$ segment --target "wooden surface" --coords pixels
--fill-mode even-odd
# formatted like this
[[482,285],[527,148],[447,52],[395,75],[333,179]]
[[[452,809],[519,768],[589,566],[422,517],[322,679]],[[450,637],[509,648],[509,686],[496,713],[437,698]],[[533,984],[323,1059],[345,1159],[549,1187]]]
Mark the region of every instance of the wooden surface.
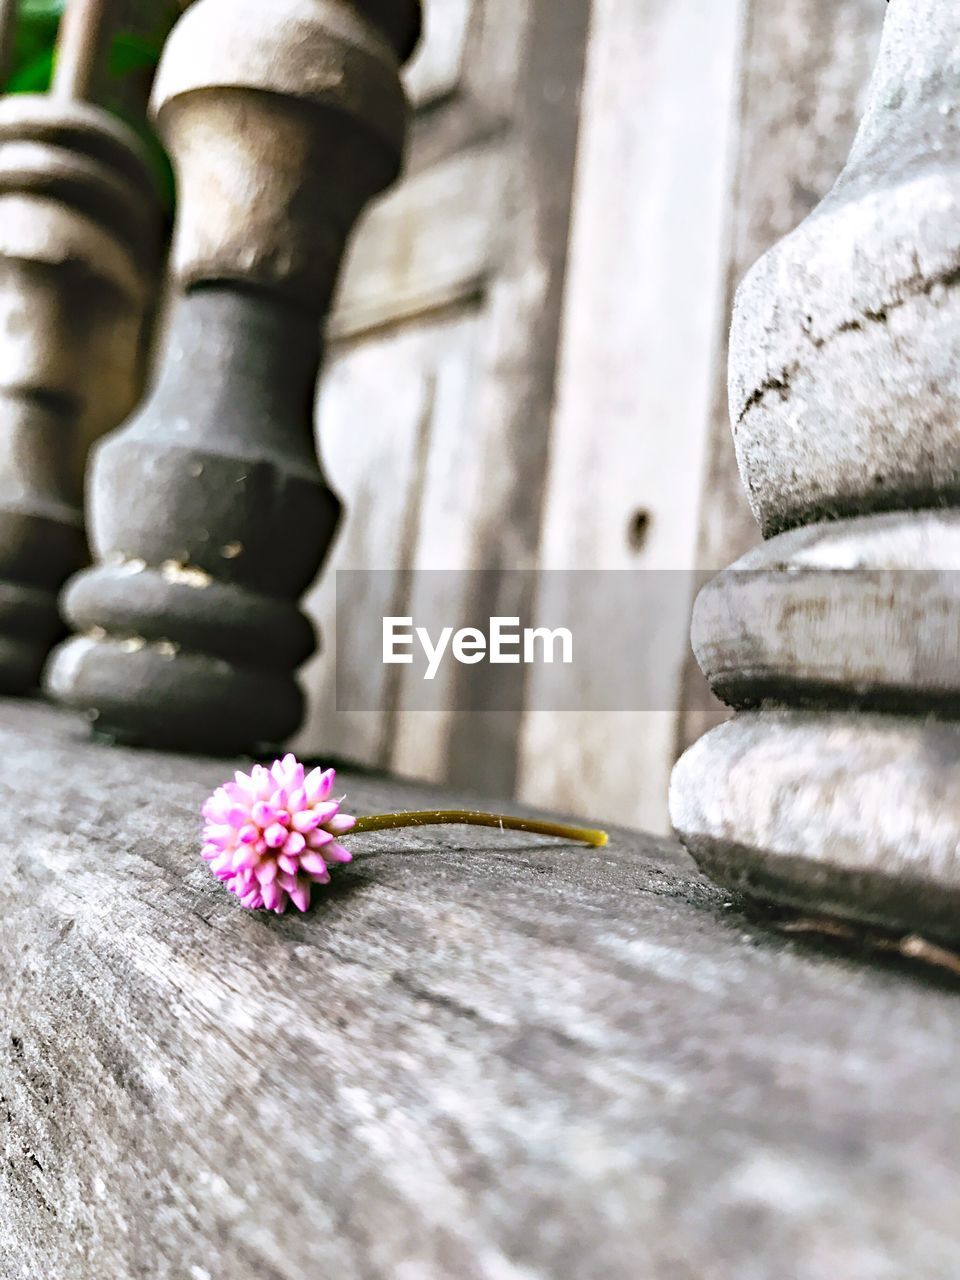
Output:
[[[354,847],[365,851],[307,917],[268,918],[240,911],[197,859],[198,805],[228,765],[92,745],[79,722],[43,707],[0,703],[0,794],[6,819],[0,853],[0,1276],[5,1280],[310,1280],[330,1276],[417,1280],[774,1280],[946,1280],[960,1274],[959,988],[946,977],[783,939],[703,879],[676,844],[617,832],[603,853],[525,837],[459,830],[370,835]],[[439,794],[366,775],[343,780],[354,810],[420,806]]]

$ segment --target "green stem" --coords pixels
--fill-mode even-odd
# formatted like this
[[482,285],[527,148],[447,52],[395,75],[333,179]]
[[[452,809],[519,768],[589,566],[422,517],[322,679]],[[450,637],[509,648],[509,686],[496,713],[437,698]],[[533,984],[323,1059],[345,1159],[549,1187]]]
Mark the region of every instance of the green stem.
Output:
[[469,825],[499,828],[555,837],[580,842],[596,847],[602,847],[608,843],[607,833],[600,830],[577,827],[565,824],[471,810],[427,810],[381,814],[358,818],[350,834],[382,830],[433,825]]

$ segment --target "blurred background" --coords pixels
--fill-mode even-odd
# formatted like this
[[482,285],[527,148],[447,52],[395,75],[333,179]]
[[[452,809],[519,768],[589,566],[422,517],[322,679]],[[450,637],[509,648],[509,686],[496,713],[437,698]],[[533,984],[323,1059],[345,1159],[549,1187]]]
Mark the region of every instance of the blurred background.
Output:
[[[365,218],[352,246],[332,320],[317,417],[320,454],[347,513],[334,554],[307,603],[324,636],[323,651],[304,672],[312,709],[296,749],[654,830],[665,830],[668,773],[679,752],[722,715],[689,656],[688,622],[696,569],[721,569],[759,540],[738,480],[726,407],[726,332],[734,288],[753,260],[809,213],[836,178],[852,140],[885,11],[880,0],[426,0],[424,41],[405,75],[415,117],[405,179]],[[466,614],[538,616],[530,575],[402,575],[382,600],[363,597],[373,578],[343,576],[337,600],[337,569],[679,570],[683,607],[645,612],[644,593],[570,591],[571,616],[611,630],[626,610],[642,624],[631,641],[656,711],[543,711],[534,669],[506,711],[493,712],[440,678],[438,710],[417,711],[410,668],[383,666],[370,646],[370,611],[416,615],[433,588],[466,595],[440,602],[451,625]],[[122,0],[97,98],[150,138],[143,116],[150,77],[179,4],[175,0]],[[63,0],[21,0],[10,90],[45,90]],[[378,708],[348,712],[337,707],[337,675],[363,691],[346,704]],[[582,705],[602,705],[603,670],[586,676]],[[172,209],[172,180],[159,144],[149,143]]]
[[[146,117],[146,105],[153,76],[169,31],[178,16],[191,0],[113,0],[104,11],[104,40],[108,52],[96,65],[90,98],[121,119],[137,133],[152,164],[167,211],[172,214],[174,199],[174,180],[167,157]],[[47,93],[52,83],[57,34],[68,0],[0,0],[0,27],[10,22],[15,38],[5,48],[7,66],[0,66],[0,78],[7,93]]]
[[[839,173],[855,130],[885,13],[880,0],[427,0],[425,40],[406,77],[416,117],[405,180],[370,213],[354,241],[333,321],[318,418],[322,460],[348,511],[340,540],[308,607],[324,630],[325,650],[305,672],[313,709],[298,746],[577,813],[663,831],[669,770],[679,751],[721,716],[689,655],[686,611],[649,619],[649,639],[635,656],[662,697],[655,712],[539,711],[533,686],[515,713],[464,709],[452,687],[445,711],[415,711],[400,668],[341,655],[341,676],[380,684],[365,701],[380,712],[336,711],[333,619],[337,568],[719,569],[759,540],[738,480],[726,406],[726,335],[733,290],[754,259],[811,211]],[[611,616],[592,616],[590,625],[615,628],[617,610],[643,610],[644,602],[605,594]],[[348,586],[339,599],[341,637],[370,602],[351,599]],[[490,615],[537,609],[488,587]],[[416,599],[384,602],[387,612],[417,613]]]

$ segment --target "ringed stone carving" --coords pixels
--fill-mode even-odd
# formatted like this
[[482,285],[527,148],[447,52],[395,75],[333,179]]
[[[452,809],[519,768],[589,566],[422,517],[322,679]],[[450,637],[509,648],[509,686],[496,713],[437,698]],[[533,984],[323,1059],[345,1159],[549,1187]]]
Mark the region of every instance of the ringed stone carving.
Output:
[[49,96],[17,95],[0,99],[0,692],[19,695],[36,687],[47,652],[62,629],[56,603],[58,588],[87,558],[81,495],[85,460],[91,443],[126,417],[141,396],[145,366],[145,339],[159,275],[162,231],[160,206],[149,164],[133,131],[83,98],[89,89],[97,40],[96,23],[77,38],[79,11],[74,3],[64,19],[54,93]]
[[395,179],[399,171],[408,114],[398,72],[420,29],[417,0],[271,0],[195,0],[175,26],[158,72],[152,106],[158,128],[174,160],[180,195],[171,263],[179,292],[156,387],[141,411],[97,450],[90,474],[91,531],[97,564],[67,587],[63,609],[78,634],[55,654],[46,680],[52,696],[87,713],[100,730],[119,740],[195,750],[239,752],[287,738],[301,723],[304,698],[293,674],[314,648],[312,630],[296,604],[324,560],[338,523],[339,505],[319,469],[314,445],[313,405],[320,354],[320,334],[349,232],[367,201]]
[[715,878],[761,897],[960,940],[960,516],[960,235],[960,10],[943,0],[891,0],[868,106],[847,167],[819,209],[756,265],[739,290],[733,323],[730,370],[731,415],[742,476],[767,543],[703,589],[694,615],[693,646],[714,691],[741,713],[696,743],[674,770],[671,793],[672,822],[692,853]]

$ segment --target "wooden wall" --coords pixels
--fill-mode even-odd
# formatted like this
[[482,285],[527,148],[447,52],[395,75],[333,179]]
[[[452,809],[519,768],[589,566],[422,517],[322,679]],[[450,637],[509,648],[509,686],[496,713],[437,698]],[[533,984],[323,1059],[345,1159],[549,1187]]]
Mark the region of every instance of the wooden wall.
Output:
[[[755,257],[806,214],[830,185],[850,144],[883,13],[876,0],[529,0],[426,0],[427,38],[407,77],[416,112],[407,178],[366,218],[344,272],[318,414],[322,458],[349,511],[332,561],[309,602],[327,643],[306,673],[312,711],[300,748],[638,825],[663,829],[667,777],[678,746],[716,716],[687,657],[687,608],[652,623],[637,658],[662,696],[661,711],[613,713],[453,710],[457,688],[440,688],[436,711],[414,711],[405,669],[380,665],[379,638],[361,633],[340,658],[340,678],[364,689],[377,711],[337,711],[334,681],[334,605],[344,634],[367,601],[335,596],[337,568],[506,568],[687,570],[726,564],[756,537],[737,482],[724,406],[725,334],[732,289]],[[517,613],[517,579],[489,577],[489,613]],[[383,576],[383,612],[418,613],[418,602]],[[518,706],[537,704],[536,673]],[[452,621],[465,602],[449,600]],[[614,611],[595,625],[616,626]]]

